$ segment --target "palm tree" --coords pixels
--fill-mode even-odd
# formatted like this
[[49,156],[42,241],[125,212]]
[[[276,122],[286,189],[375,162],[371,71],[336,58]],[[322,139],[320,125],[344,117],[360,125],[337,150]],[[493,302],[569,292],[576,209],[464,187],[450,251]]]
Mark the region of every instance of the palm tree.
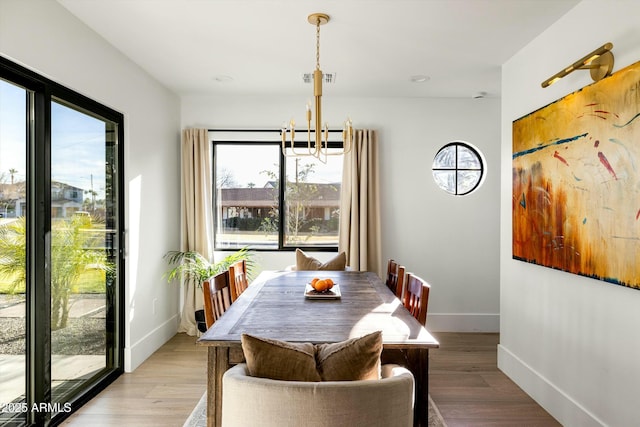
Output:
[[18,289],[23,289],[26,281],[26,259],[25,252],[26,250],[25,217],[19,217],[14,221],[0,227],[0,275],[12,279],[11,284],[10,292],[14,292]]
[[9,172],[11,177],[11,183],[13,186],[14,182],[14,175],[18,173],[18,170],[12,168],[8,170],[10,171]]
[[84,194],[87,194],[91,196],[90,207],[88,210],[89,210],[90,208],[91,212],[95,212],[96,206],[96,197],[98,194],[98,192],[91,189],[92,190],[86,190],[85,189]]
[[75,216],[69,220],[58,222],[57,226],[53,227],[51,249],[51,291],[52,299],[51,303],[52,331],[66,327],[69,314],[69,298],[82,273],[89,267],[110,272],[114,267],[107,262],[105,250],[97,249],[91,249],[102,246],[100,240],[103,235],[87,232],[92,226],[92,220],[90,216]]
[[[57,330],[67,327],[70,306],[69,301],[73,288],[77,283],[82,273],[86,271],[89,266],[109,272],[114,268],[107,260],[105,251],[100,249],[92,249],[101,246],[95,234],[86,232],[91,226],[91,218],[78,216],[65,220],[59,220],[52,223],[51,258],[50,272],[51,278],[51,330]],[[25,253],[26,243],[25,237],[26,225],[25,218],[21,217],[7,225],[0,227],[0,275],[13,279],[12,284],[14,290],[19,287],[24,287],[26,280],[26,257]]]

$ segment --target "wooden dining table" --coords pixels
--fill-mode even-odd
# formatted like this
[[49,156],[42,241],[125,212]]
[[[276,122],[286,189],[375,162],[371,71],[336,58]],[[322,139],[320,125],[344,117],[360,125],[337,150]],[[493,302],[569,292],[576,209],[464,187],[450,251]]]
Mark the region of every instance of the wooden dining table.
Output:
[[[232,365],[245,362],[240,339],[243,333],[291,342],[332,343],[360,336],[376,331],[382,331],[383,343],[382,362],[393,356],[394,362],[399,358],[413,374],[415,382],[414,426],[426,426],[428,417],[428,371],[429,349],[440,347],[438,341],[403,307],[401,303],[376,274],[371,272],[343,271],[264,271],[215,323],[198,339],[197,344],[208,347],[207,408],[207,427],[221,426],[222,390],[222,376]],[[330,278],[338,285],[341,295],[339,299],[310,299],[305,296],[305,286],[313,277]]]

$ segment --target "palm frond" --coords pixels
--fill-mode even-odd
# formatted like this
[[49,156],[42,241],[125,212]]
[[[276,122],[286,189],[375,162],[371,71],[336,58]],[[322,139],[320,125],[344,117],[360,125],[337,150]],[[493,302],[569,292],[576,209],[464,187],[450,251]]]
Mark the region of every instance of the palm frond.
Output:
[[206,279],[227,269],[234,263],[243,259],[247,261],[248,276],[251,267],[251,272],[255,265],[253,261],[253,252],[245,247],[227,256],[222,260],[214,264],[208,260],[197,251],[169,251],[163,257],[171,267],[163,276],[168,282],[172,282],[177,279],[181,279],[185,281],[194,281],[200,286]]

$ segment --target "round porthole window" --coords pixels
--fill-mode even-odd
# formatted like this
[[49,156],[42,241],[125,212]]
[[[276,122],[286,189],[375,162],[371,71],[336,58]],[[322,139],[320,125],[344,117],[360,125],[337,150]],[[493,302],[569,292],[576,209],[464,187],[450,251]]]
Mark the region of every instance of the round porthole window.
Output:
[[469,194],[479,187],[484,175],[484,164],[480,152],[469,144],[461,141],[456,141],[448,144],[441,148],[436,155],[433,162],[432,171],[435,182],[441,189],[451,194],[459,196]]

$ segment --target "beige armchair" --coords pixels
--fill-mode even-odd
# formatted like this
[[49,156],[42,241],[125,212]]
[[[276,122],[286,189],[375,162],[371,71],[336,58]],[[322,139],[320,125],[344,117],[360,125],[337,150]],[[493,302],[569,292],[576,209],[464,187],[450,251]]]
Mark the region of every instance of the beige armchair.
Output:
[[397,365],[382,365],[382,380],[310,382],[282,381],[248,376],[246,364],[239,364],[228,370],[223,377],[222,427],[353,427],[357,426],[408,427],[413,425],[414,378],[410,371]]

